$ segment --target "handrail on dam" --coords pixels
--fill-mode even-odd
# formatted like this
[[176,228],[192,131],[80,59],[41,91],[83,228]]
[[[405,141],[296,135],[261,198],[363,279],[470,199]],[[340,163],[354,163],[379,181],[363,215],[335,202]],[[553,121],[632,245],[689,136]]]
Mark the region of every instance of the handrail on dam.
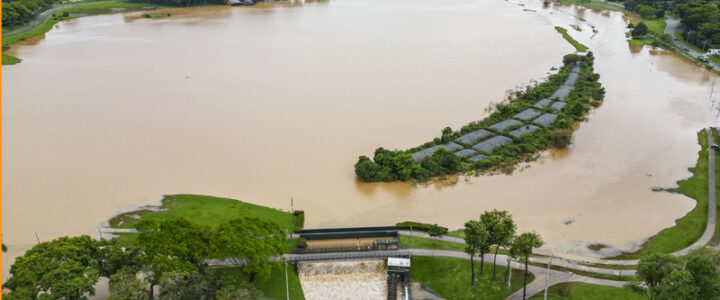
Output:
[[286,254],[285,257],[288,262],[309,261],[336,260],[370,259],[377,258],[400,257],[410,257],[410,253],[407,251],[363,251],[361,252],[350,252],[330,253],[308,254]]

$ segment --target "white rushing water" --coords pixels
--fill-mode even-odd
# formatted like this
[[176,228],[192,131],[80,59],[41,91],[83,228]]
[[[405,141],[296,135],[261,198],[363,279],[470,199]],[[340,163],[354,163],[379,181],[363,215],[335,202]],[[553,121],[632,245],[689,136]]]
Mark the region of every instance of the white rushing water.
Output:
[[387,265],[385,260],[360,260],[358,261],[307,262],[302,262],[298,263],[298,274],[305,298],[309,300],[320,299],[386,299],[387,295]]

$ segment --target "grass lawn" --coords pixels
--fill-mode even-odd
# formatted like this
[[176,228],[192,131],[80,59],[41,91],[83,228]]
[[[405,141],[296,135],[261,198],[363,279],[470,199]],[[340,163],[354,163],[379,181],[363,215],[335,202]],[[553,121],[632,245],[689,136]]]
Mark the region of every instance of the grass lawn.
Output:
[[[256,279],[254,286],[262,292],[262,298],[269,299],[286,299],[285,273],[284,268],[279,271],[274,271],[267,280],[263,280],[260,278]],[[295,264],[288,264],[288,283],[290,299],[296,300],[305,299],[303,293],[298,276],[297,269]]]
[[[572,300],[576,299],[591,300],[619,299],[628,300],[640,300],[647,299],[642,295],[635,293],[628,289],[612,287],[576,282],[571,282],[554,285],[548,288],[548,299],[559,300]],[[543,299],[543,294],[541,293],[529,299]]]
[[696,167],[688,169],[693,173],[692,177],[678,181],[678,187],[670,191],[683,194],[698,201],[695,208],[682,218],[676,220],[675,226],[663,230],[643,244],[638,251],[631,253],[625,253],[613,258],[624,259],[636,259],[651,253],[670,253],[687,247],[701,237],[707,223],[708,191],[707,179],[708,171],[708,152],[707,154],[708,140],[706,132],[704,129],[697,133],[698,138],[701,148],[699,152]]
[[664,18],[659,18],[661,19],[650,20],[646,20],[642,21],[647,25],[649,31],[659,37],[663,35],[664,35],[666,24],[666,19]]
[[21,62],[21,60],[13,56],[2,53],[2,65],[12,65],[17,64]]
[[652,44],[648,41],[641,39],[632,39],[627,41],[630,46],[638,46],[648,45]]
[[399,243],[408,246],[409,248],[422,249],[436,249],[441,250],[464,251],[465,244],[450,242],[432,238],[412,237],[404,235],[399,235]]
[[568,34],[566,29],[562,27],[558,26],[554,27],[558,32],[562,34],[565,39],[573,46],[576,48],[576,51],[581,52],[588,50],[588,48],[575,40]]
[[556,2],[567,4],[572,4],[586,7],[596,9],[600,9],[616,11],[623,11],[624,7],[621,2],[617,4],[612,2],[589,1],[585,0],[581,1],[567,0],[556,0]]
[[[515,291],[522,288],[524,270],[513,269],[511,289],[507,289],[504,280],[507,268],[498,264],[497,269],[497,276],[495,281],[491,281],[492,271],[492,264],[485,263],[485,271],[483,275],[479,274],[480,266],[479,262],[475,262],[475,274],[477,280],[474,291],[470,291],[470,261],[465,259],[445,257],[412,256],[411,281],[420,282],[438,294],[447,299],[504,299]],[[533,276],[529,274],[528,284],[533,280]]]
[[[118,215],[109,220],[109,227],[131,229],[142,219],[148,219],[161,220],[182,217],[202,225],[213,227],[230,220],[242,217],[256,217],[260,219],[278,223],[282,229],[290,232],[294,230],[292,214],[287,212],[267,207],[252,204],[233,199],[199,195],[182,194],[180,195],[168,195],[164,197],[159,207],[144,208]],[[132,243],[138,234],[132,233],[122,233],[117,234],[120,244],[127,245]]]
[[450,231],[445,235],[449,236],[461,238],[464,238],[465,236],[464,230],[463,229],[459,229],[457,230]]

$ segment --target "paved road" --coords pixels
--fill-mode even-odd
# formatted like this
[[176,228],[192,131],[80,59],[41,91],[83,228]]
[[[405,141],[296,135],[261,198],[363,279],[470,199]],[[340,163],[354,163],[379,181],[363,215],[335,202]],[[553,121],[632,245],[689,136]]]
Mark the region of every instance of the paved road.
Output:
[[[667,16],[666,21],[665,33],[675,38],[675,33],[682,33],[681,25],[679,20],[671,16]],[[688,54],[694,58],[695,58],[706,53],[701,53],[685,45],[682,42],[673,40],[673,44],[681,51],[683,51]],[[716,72],[720,72],[720,65],[711,60],[707,64],[713,67]]]
[[123,2],[118,0],[119,1],[112,1],[90,2],[86,2],[74,4],[60,6],[49,9],[41,13],[33,20],[24,26],[20,28],[1,33],[3,37],[30,29],[38,24],[43,25],[49,20],[48,16],[58,11],[69,8],[81,6],[84,6],[101,3]]

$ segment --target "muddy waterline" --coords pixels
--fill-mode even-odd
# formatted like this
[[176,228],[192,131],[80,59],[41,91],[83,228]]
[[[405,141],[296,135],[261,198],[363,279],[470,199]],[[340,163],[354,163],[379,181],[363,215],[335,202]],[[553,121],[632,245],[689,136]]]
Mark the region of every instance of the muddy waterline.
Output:
[[[11,247],[2,267],[6,275],[11,259],[35,243],[35,231],[43,241],[65,235],[89,234],[97,237],[97,228],[112,215],[141,205],[156,203],[163,194],[192,193],[224,196],[287,210],[292,195],[297,208],[306,210],[306,227],[389,225],[408,219],[456,227],[492,208],[510,210],[521,230],[536,230],[556,252],[592,255],[585,243],[602,243],[628,251],[691,210],[695,201],[680,195],[651,192],[652,186],[668,187],[688,175],[698,150],[695,131],[716,123],[711,92],[717,76],[663,51],[629,48],[623,34],[627,19],[622,13],[593,11],[571,6],[542,7],[540,1],[435,1],[339,0],[322,2],[260,4],[254,7],[215,7],[172,10],[172,17],[149,20],[135,14],[97,16],[62,22],[44,36],[13,45],[11,53],[25,59],[20,65],[3,67],[3,241]],[[580,125],[569,150],[544,153],[542,160],[511,176],[461,177],[419,187],[406,183],[366,183],[357,181],[352,168],[359,155],[370,154],[377,147],[408,148],[432,139],[445,126],[457,127],[483,117],[487,105],[502,99],[506,90],[545,76],[572,48],[552,27],[578,24],[583,30],[568,32],[595,52],[596,68],[607,91],[606,101]]]

